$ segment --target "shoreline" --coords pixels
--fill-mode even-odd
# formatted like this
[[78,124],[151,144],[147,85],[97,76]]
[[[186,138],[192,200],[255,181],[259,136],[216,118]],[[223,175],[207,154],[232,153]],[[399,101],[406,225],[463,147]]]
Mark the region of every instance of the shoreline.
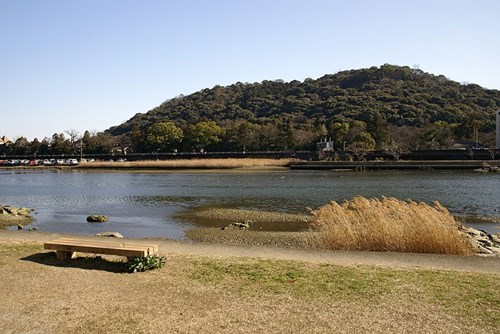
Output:
[[500,161],[490,160],[427,160],[425,161],[344,161],[303,161],[295,164],[291,164],[290,167],[293,170],[346,170],[363,171],[368,170],[372,171],[383,170],[463,170],[475,170],[484,169],[485,166],[500,167]]
[[343,172],[344,171],[398,171],[413,170],[422,171],[445,170],[496,172],[492,169],[500,168],[500,161],[496,160],[426,160],[374,161],[308,161],[296,159],[236,158],[210,158],[206,159],[149,160],[114,162],[84,162],[74,166],[0,166],[0,170],[60,170],[64,171],[81,170],[92,170],[157,171],[171,171],[175,172],[190,171],[212,171],[217,170],[228,171],[233,170],[254,172],[278,170],[326,170]]
[[[125,240],[133,240],[137,242],[149,243],[153,242],[158,244],[160,254],[170,255],[174,254],[181,255],[214,256],[218,258],[255,258],[269,260],[302,261],[316,263],[324,263],[348,266],[371,266],[391,268],[406,268],[485,273],[500,274],[500,257],[469,256],[419,253],[385,252],[357,251],[344,251],[309,249],[301,249],[278,247],[269,247],[256,245],[252,246],[217,244],[202,242],[189,242],[165,239],[150,238],[144,239],[131,239],[125,238]],[[33,241],[41,243],[62,237],[73,237],[77,235],[34,231],[14,231],[0,230],[0,240],[18,240]],[[94,236],[77,236],[89,239],[103,238]]]
[[[174,215],[175,219],[193,227],[184,229],[184,237],[176,240],[200,243],[206,243],[248,246],[282,247],[298,249],[320,249],[319,235],[310,229],[310,225],[314,220],[314,216],[309,213],[294,213],[278,211],[266,211],[210,206],[200,206]],[[472,217],[473,223],[467,223],[471,218],[454,216],[455,220],[460,222],[464,229],[474,229],[478,235],[482,232],[500,237],[500,217],[487,217],[481,220],[477,217]],[[26,216],[0,215],[0,229],[14,231],[16,224],[19,229],[31,230],[30,223],[37,220],[33,217]],[[161,238],[153,235],[144,238],[152,239]],[[42,230],[39,232],[52,233],[62,233],[55,231],[51,232]],[[483,227],[487,223],[492,225],[487,228]],[[112,231],[122,232],[118,228]],[[86,236],[93,234],[80,234]]]

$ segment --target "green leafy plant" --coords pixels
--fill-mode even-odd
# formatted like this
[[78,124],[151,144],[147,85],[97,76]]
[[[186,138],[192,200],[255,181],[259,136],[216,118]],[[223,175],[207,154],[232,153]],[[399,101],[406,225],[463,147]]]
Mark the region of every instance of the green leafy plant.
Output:
[[152,254],[142,257],[135,257],[130,261],[129,272],[132,273],[139,272],[143,272],[147,270],[157,269],[162,267],[165,263],[165,258],[154,254]]

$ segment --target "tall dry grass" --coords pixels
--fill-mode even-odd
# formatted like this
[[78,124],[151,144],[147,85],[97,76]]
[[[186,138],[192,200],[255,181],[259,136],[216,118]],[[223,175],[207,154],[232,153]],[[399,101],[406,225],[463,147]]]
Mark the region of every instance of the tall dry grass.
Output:
[[225,159],[190,159],[168,160],[131,161],[129,162],[103,162],[81,163],[79,168],[119,168],[142,169],[225,169],[251,167],[283,167],[288,166],[291,162],[296,160],[290,159],[275,159],[231,158]]
[[328,249],[341,250],[389,251],[402,252],[450,254],[469,255],[476,253],[467,236],[460,230],[460,223],[456,221],[446,208],[437,202],[432,205],[410,201],[404,201],[393,198],[369,199],[362,197],[356,197],[340,204],[334,201],[312,212],[316,219],[312,226],[319,230],[322,236],[320,240],[321,246]]

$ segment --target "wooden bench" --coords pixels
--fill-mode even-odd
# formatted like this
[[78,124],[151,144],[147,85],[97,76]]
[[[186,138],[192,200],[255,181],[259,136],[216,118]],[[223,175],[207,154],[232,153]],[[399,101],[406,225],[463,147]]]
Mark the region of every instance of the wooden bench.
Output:
[[74,257],[75,252],[111,255],[124,256],[129,259],[135,257],[141,257],[157,253],[158,251],[158,246],[153,244],[147,244],[121,239],[118,240],[114,239],[112,240],[108,239],[104,240],[76,238],[61,238],[44,243],[44,249],[56,250],[57,260],[63,260],[70,259]]

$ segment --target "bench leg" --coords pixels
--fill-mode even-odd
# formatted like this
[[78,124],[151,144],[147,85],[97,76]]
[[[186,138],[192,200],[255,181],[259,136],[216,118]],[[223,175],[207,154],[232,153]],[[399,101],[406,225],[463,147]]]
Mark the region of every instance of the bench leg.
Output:
[[74,252],[70,251],[58,251],[60,250],[56,251],[57,260],[62,260],[60,261],[72,259],[74,256]]

